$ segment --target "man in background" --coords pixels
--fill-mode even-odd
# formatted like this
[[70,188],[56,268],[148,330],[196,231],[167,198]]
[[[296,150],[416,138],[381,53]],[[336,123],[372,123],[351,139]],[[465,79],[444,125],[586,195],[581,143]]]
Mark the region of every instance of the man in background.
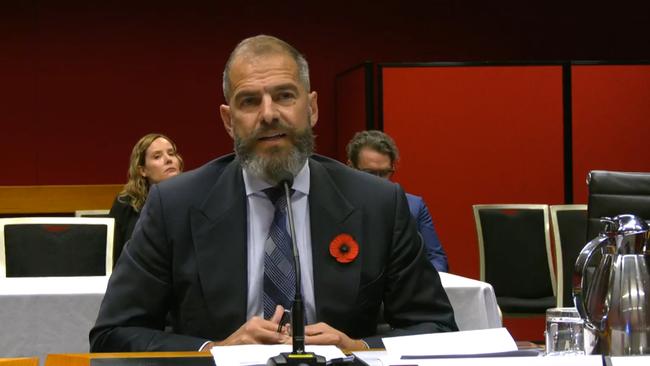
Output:
[[[369,130],[356,133],[346,147],[348,158],[348,164],[354,168],[389,180],[395,171],[396,164],[399,159],[399,151],[393,139],[382,131],[374,130]],[[418,231],[422,237],[426,248],[428,259],[439,272],[448,272],[448,263],[446,254],[439,240],[430,214],[425,202],[421,197],[406,193],[411,214],[416,219]]]
[[[90,338],[91,352],[207,350],[215,345],[291,343],[291,337],[282,331],[281,316],[292,304],[290,291],[296,286],[286,216],[287,200],[274,194],[285,181],[292,191],[289,204],[293,207],[302,278],[300,284],[305,302],[305,344],[331,344],[350,350],[382,346],[376,331],[379,308],[383,302],[385,319],[392,328],[388,336],[457,330],[453,312],[437,272],[427,261],[403,192],[398,185],[357,171],[331,159],[313,154],[314,140],[312,130],[318,119],[317,93],[310,90],[308,62],[294,47],[275,37],[261,35],[243,40],[232,52],[223,74],[223,87],[226,103],[219,108],[226,132],[233,138],[235,153],[220,157],[197,169],[153,186],[132,236],[114,270]],[[171,332],[163,331],[167,312],[171,318]]]

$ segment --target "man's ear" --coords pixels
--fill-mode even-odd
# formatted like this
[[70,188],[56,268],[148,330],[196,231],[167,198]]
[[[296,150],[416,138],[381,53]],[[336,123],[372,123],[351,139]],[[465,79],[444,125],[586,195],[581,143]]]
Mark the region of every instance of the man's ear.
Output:
[[347,164],[349,167],[353,167],[353,165],[350,159],[347,160]]
[[231,110],[230,106],[223,104],[221,105],[220,106],[220,113],[226,132],[232,137],[230,138],[234,138],[234,134],[232,126],[232,119]]
[[312,129],[315,126],[318,120],[318,112],[317,93],[314,91],[309,94],[309,109],[311,125]]

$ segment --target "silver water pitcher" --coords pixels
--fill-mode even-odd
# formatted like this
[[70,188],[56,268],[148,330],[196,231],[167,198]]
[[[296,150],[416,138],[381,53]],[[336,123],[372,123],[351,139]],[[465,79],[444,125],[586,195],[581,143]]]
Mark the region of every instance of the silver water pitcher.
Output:
[[650,232],[648,223],[637,216],[626,214],[600,220],[606,224],[604,230],[583,248],[576,261],[573,283],[574,302],[587,327],[596,333],[598,340],[598,347],[603,354],[615,356],[650,354]]

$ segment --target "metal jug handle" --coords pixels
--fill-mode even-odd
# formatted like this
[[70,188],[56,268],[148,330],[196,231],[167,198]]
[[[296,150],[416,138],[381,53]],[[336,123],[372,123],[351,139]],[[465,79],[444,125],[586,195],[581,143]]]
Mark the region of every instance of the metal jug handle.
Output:
[[585,303],[584,293],[586,289],[585,286],[585,272],[589,263],[596,252],[608,242],[607,232],[611,231],[611,227],[615,222],[609,218],[601,218],[601,222],[607,223],[606,224],[605,230],[587,244],[581,251],[575,263],[573,278],[573,292],[574,302],[579,313],[587,326],[592,329],[597,329],[591,319],[591,315],[587,310]]

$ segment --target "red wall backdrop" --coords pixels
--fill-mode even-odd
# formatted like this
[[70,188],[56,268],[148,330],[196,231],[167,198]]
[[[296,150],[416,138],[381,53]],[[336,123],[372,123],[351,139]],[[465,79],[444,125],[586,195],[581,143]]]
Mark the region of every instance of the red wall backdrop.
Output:
[[478,249],[471,205],[482,203],[563,203],[563,137],[562,66],[538,66],[516,67],[498,66],[480,67],[384,67],[382,71],[383,85],[383,130],[393,136],[400,150],[401,158],[395,178],[408,192],[423,196],[428,205],[442,243],[448,255],[451,272],[478,279]]
[[650,151],[650,65],[573,65],[572,70],[573,143],[574,199],[576,203],[587,203],[588,191],[586,180],[587,173],[592,170],[650,171],[650,160],[648,152]]
[[212,0],[165,1],[3,0],[0,4],[0,162],[0,185],[123,183],[128,157],[132,144],[146,132],[159,131],[170,135],[178,144],[189,169],[231,149],[231,142],[223,131],[217,110],[221,101],[220,74],[228,52],[241,38],[261,33],[274,34],[291,42],[305,53],[312,67],[312,85],[319,93],[320,121],[316,128],[319,152],[336,156],[335,99],[335,75],[363,61],[432,61],[588,59],[650,59],[649,6],[647,2],[588,3],[533,4],[511,0],[481,2],[466,0],[435,0],[351,2],[341,1],[224,2]]

